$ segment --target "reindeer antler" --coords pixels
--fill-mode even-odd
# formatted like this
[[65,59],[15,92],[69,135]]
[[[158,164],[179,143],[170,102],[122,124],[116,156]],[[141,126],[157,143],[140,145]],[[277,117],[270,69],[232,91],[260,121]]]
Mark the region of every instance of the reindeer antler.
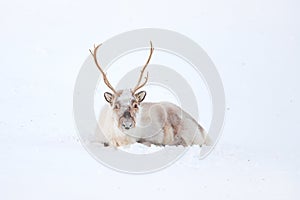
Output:
[[140,78],[139,76],[138,82],[135,87],[132,91],[133,94],[138,90],[141,88],[147,83],[148,79],[148,71],[147,74],[145,78],[145,81],[141,84],[140,84],[145,70],[149,63],[151,59],[154,48],[153,49],[152,41],[150,41],[150,54],[147,61],[141,71]]
[[96,54],[98,49],[102,44],[100,44],[96,46],[94,44],[94,51],[92,52],[93,51],[89,49],[90,52],[94,59],[94,61],[96,65],[102,74],[104,81],[104,82],[116,95],[116,91],[113,87],[108,80],[106,75],[102,68],[100,66],[97,60]]

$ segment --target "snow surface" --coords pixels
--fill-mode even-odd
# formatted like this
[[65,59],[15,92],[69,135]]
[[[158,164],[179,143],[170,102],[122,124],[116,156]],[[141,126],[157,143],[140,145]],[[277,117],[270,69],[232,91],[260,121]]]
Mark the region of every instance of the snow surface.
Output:
[[[157,1],[85,1],[79,0],[27,1],[14,0],[0,2],[0,92],[0,199],[73,199],[252,199],[282,199],[295,200],[300,198],[300,162],[299,139],[300,123],[299,119],[300,107],[299,81],[300,29],[299,2],[291,0],[235,1]],[[193,147],[179,160],[169,167],[155,173],[140,175],[135,175],[120,173],[103,166],[91,157],[79,142],[73,119],[72,107],[73,87],[81,65],[89,54],[88,50],[95,43],[99,43],[121,32],[143,27],[154,27],[170,29],[186,35],[201,45],[216,64],[224,84],[227,103],[226,121],[222,137],[213,152],[203,160],[198,160],[199,147]]]

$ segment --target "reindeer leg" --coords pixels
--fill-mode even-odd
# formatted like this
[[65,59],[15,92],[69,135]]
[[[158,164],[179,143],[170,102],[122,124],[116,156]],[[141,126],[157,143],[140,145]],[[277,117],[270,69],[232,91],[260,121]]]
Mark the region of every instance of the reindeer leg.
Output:
[[138,140],[137,142],[149,147],[151,147],[151,145],[152,143],[143,139]]

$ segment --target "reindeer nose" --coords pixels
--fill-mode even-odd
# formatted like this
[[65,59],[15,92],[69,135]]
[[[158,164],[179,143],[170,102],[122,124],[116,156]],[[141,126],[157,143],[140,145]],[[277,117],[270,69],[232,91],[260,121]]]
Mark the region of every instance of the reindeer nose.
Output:
[[132,122],[128,121],[124,121],[122,124],[122,127],[126,129],[127,130],[131,128],[132,126]]

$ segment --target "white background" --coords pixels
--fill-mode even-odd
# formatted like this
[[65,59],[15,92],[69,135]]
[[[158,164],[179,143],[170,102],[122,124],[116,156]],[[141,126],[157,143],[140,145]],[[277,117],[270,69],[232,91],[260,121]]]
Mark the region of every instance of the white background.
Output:
[[[299,2],[295,0],[285,1],[261,1],[257,0],[245,1],[189,1],[84,1],[80,0],[26,1],[2,1],[0,3],[0,144],[0,199],[171,199],[299,199],[300,173],[299,149],[300,129],[299,113],[300,109],[299,81],[300,53],[300,25]],[[204,48],[217,67],[224,84],[227,103],[227,113],[224,131],[215,151],[206,160],[198,161],[193,150],[171,167],[153,174],[141,175],[120,174],[99,164],[85,151],[78,141],[72,115],[72,95],[74,83],[81,65],[89,54],[87,50],[96,42],[100,42],[125,31],[147,27],[164,28],[179,32],[191,38]]]

